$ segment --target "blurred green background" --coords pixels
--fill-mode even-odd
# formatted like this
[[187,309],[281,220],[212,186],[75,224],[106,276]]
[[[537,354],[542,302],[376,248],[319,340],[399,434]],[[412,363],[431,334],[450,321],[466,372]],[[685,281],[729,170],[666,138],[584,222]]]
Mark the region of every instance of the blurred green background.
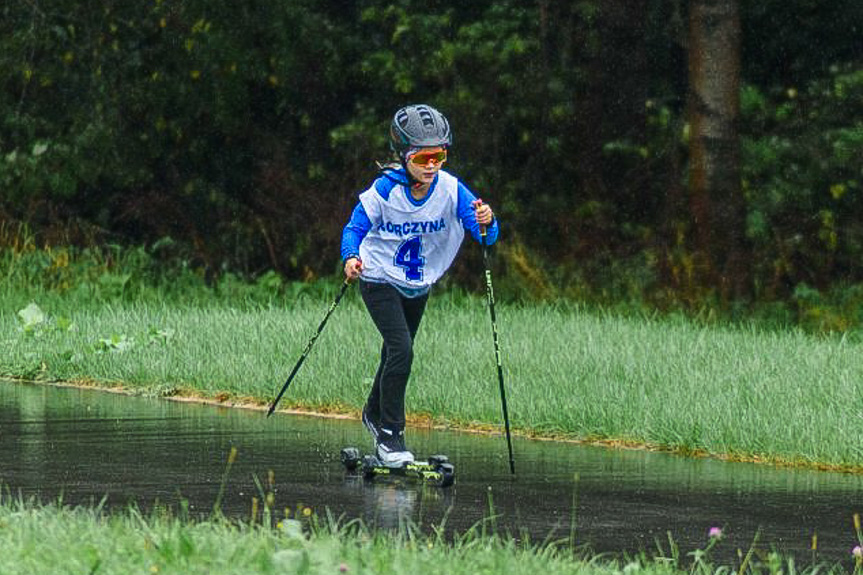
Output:
[[[0,245],[7,265],[37,251],[46,263],[33,274],[64,268],[55,254],[98,253],[97,261],[109,265],[145,263],[131,270],[189,269],[211,284],[232,276],[277,287],[332,276],[338,272],[340,231],[360,193],[376,175],[375,160],[388,160],[387,127],[394,110],[408,103],[429,102],[447,115],[455,131],[449,168],[495,208],[504,227],[494,263],[502,297],[546,300],[555,298],[737,317],[761,316],[829,331],[853,330],[863,318],[863,161],[863,4],[857,1],[768,0],[763,2],[688,0],[619,0],[571,2],[496,0],[453,1],[163,0],[101,2],[6,0],[0,8]],[[693,132],[711,118],[710,90],[732,104],[724,141],[698,136],[706,148],[693,148]],[[481,291],[479,249],[466,249],[447,282]],[[719,157],[733,175],[700,185],[692,175]],[[720,19],[728,24],[727,49],[710,37]],[[706,71],[708,84],[703,95],[693,80]],[[714,65],[740,74],[710,75]]]

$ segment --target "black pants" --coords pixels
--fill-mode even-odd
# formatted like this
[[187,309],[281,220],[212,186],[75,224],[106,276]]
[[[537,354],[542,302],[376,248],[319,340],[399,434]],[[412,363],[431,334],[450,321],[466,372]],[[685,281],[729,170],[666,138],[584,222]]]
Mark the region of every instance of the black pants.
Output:
[[360,292],[367,309],[383,339],[380,363],[367,402],[368,415],[383,427],[395,431],[402,431],[405,426],[405,394],[413,359],[413,342],[420,324],[429,294],[413,298],[407,298],[390,284],[360,281]]

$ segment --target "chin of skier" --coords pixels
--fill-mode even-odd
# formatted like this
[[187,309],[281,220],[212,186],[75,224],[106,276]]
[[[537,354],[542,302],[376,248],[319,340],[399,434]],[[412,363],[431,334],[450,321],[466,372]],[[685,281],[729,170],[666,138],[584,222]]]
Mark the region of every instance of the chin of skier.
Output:
[[[497,240],[499,227],[491,208],[480,200],[456,177],[442,169],[452,142],[452,136],[448,120],[439,112],[429,105],[409,105],[396,112],[390,125],[390,145],[396,161],[382,168],[379,176],[359,197],[359,201],[342,233],[341,252],[347,282],[359,279],[360,293],[370,316],[383,339],[380,362],[362,414],[362,421],[373,437],[377,456],[385,466],[397,467],[413,461],[415,457],[405,445],[405,393],[411,371],[414,342],[432,285],[448,270],[458,252],[466,231],[481,242],[481,228],[486,228],[486,240],[489,245]],[[441,380],[440,386],[451,383]]]

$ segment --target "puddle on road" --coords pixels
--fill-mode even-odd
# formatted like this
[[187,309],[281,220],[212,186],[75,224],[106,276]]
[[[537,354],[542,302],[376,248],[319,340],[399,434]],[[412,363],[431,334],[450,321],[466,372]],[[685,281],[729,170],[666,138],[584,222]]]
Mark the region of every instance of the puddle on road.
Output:
[[[407,518],[427,526],[445,520],[447,528],[464,531],[484,520],[487,529],[529,535],[535,542],[551,537],[569,539],[574,524],[576,544],[589,544],[595,551],[654,551],[659,540],[667,551],[669,533],[683,553],[705,544],[710,527],[722,527],[727,537],[720,547],[720,554],[746,551],[759,530],[759,548],[794,552],[799,562],[811,560],[810,541],[818,533],[818,559],[847,561],[856,542],[852,514],[863,511],[860,495],[863,477],[680,457],[666,454],[514,439],[516,478],[510,476],[504,438],[409,429],[408,443],[419,456],[446,453],[456,467],[456,484],[448,490],[408,483],[371,483],[346,475],[338,458],[342,446],[370,447],[370,440],[359,422],[277,414],[268,419],[262,412],[127,396],[82,389],[0,382],[0,481],[5,489],[51,501],[61,495],[68,505],[106,499],[109,506],[123,506],[132,502],[147,510],[154,502],[174,506],[185,499],[194,515],[208,515],[216,502],[232,446],[238,453],[225,486],[222,508],[226,514],[249,519],[254,496],[260,499],[272,473],[277,518],[307,507],[320,514],[326,511],[390,528]],[[490,505],[496,518],[488,519]]]

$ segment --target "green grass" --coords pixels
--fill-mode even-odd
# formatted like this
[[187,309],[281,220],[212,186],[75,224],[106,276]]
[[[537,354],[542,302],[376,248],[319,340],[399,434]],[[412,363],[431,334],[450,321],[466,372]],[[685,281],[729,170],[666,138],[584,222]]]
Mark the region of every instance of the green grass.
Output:
[[[817,338],[798,331],[761,331],[755,328],[704,326],[681,319],[629,318],[567,306],[535,305],[510,306],[498,301],[497,311],[510,413],[514,428],[524,433],[579,439],[636,442],[665,449],[805,464],[863,469],[863,417],[858,400],[863,394],[862,344],[843,339]],[[116,302],[84,304],[78,299],[32,296],[46,316],[19,315],[20,301],[0,308],[0,374],[28,379],[73,381],[88,380],[167,395],[192,390],[210,398],[219,394],[272,400],[332,301],[333,292],[305,294],[283,305],[215,300],[207,304]],[[483,298],[433,294],[416,343],[414,369],[407,399],[409,412],[449,425],[499,425],[500,403],[488,312]],[[280,405],[324,409],[359,410],[377,365],[380,340],[353,288],[331,319]]]
[[[156,575],[203,573],[210,575],[229,574],[416,574],[447,573],[453,575],[504,574],[587,575],[617,575],[637,572],[644,575],[725,575],[735,573],[757,575],[815,575],[819,573],[849,573],[840,563],[814,563],[808,567],[796,564],[794,559],[763,551],[741,554],[735,565],[722,565],[713,559],[714,546],[722,544],[719,537],[705,539],[705,547],[683,554],[669,541],[667,549],[633,556],[598,555],[549,542],[537,543],[487,532],[479,526],[444,538],[442,528],[426,534],[411,525],[394,532],[370,532],[357,522],[341,523],[333,518],[285,519],[263,527],[262,523],[230,521],[217,516],[202,521],[179,517],[164,508],[145,515],[134,508],[106,515],[98,506],[73,508],[55,503],[46,505],[7,498],[0,503],[0,570],[4,575],[59,574],[117,574],[138,573]],[[861,568],[859,559],[853,572],[857,574]]]
[[[498,303],[498,318],[511,418],[521,433],[597,441],[632,442],[672,450],[863,470],[860,345],[856,338],[817,338],[796,330],[708,326],[678,318],[629,317],[567,305]],[[0,227],[0,375],[43,381],[85,381],[159,395],[187,392],[207,397],[273,399],[338,290],[338,281],[286,285],[272,273],[248,283],[226,273],[213,285],[181,261],[163,267],[157,246],[146,249],[95,248],[81,252],[37,248],[32,236]],[[739,554],[737,565],[719,565],[710,558],[714,541],[683,555],[672,543],[653,554],[618,558],[573,553],[552,543],[534,544],[476,529],[447,540],[409,528],[394,536],[332,521],[301,524],[286,518],[273,528],[214,519],[194,521],[161,512],[146,517],[136,510],[108,515],[101,510],[0,499],[0,573],[434,573],[545,573],[678,575],[847,572],[839,565],[799,565],[774,553]],[[434,294],[418,338],[408,406],[411,413],[451,426],[498,426],[500,408],[488,313],[483,299],[447,291]],[[361,406],[376,366],[380,340],[353,288],[332,318],[281,405],[356,411]],[[859,558],[852,572],[862,571]]]

